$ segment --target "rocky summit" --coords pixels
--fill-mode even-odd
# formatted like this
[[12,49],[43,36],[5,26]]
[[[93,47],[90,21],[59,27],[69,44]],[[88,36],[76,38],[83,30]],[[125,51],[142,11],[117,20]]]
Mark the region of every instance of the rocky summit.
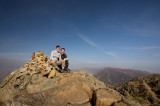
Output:
[[75,72],[71,71],[70,73],[60,73],[56,71],[55,76],[50,79],[49,80],[48,75],[54,68],[52,65],[48,64],[49,58],[49,57],[45,55],[42,51],[39,52],[35,53],[34,52],[32,57],[29,62],[28,62],[23,66],[19,69],[14,71],[4,79],[3,80],[0,84],[0,106],[112,106],[129,106],[127,105],[134,106],[140,106],[140,104],[132,100],[126,99],[126,98],[111,87],[93,77],[92,75],[84,72]]

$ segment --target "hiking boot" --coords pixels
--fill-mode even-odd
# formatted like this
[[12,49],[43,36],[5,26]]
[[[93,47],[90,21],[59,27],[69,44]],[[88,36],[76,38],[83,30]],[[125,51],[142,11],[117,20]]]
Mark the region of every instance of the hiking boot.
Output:
[[70,69],[66,69],[66,71],[65,69],[66,73],[70,73]]

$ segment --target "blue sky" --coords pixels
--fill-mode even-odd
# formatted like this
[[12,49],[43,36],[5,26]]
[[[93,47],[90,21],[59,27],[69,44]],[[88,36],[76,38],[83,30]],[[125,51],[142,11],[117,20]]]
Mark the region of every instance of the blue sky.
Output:
[[27,62],[30,58],[33,51],[44,51],[46,55],[50,56],[50,52],[55,49],[56,44],[66,48],[66,52],[69,58],[71,68],[96,67],[116,67],[138,69],[154,72],[160,72],[160,5],[160,0],[91,0],[1,0],[0,3],[0,59],[7,60],[19,60],[19,63]]

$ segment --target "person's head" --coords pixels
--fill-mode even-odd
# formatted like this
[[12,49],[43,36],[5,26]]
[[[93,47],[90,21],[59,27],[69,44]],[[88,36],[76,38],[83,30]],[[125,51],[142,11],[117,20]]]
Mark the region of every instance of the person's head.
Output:
[[65,52],[65,48],[61,48],[61,53],[63,54]]
[[60,49],[60,46],[58,44],[56,47],[56,48],[57,53]]

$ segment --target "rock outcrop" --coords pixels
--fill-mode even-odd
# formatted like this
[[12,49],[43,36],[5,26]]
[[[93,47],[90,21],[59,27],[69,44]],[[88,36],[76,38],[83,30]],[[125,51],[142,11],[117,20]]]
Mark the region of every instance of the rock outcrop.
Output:
[[145,77],[138,77],[126,83],[121,84],[115,87],[115,89],[127,98],[134,100],[135,100],[141,104],[145,106],[159,106],[160,104],[160,74],[155,74]]
[[0,105],[3,106],[111,106],[109,105],[117,106],[121,106],[126,105],[130,103],[131,106],[138,106],[139,104],[133,101],[132,102],[110,87],[104,83],[100,81],[95,78],[90,74],[82,72],[78,72],[62,73],[56,72],[55,76],[54,77],[50,79],[46,76],[55,68],[53,66],[48,64],[49,58],[41,51],[37,53],[32,53],[34,54],[29,62],[27,62],[24,66],[19,69],[14,71],[8,76],[0,83]]

